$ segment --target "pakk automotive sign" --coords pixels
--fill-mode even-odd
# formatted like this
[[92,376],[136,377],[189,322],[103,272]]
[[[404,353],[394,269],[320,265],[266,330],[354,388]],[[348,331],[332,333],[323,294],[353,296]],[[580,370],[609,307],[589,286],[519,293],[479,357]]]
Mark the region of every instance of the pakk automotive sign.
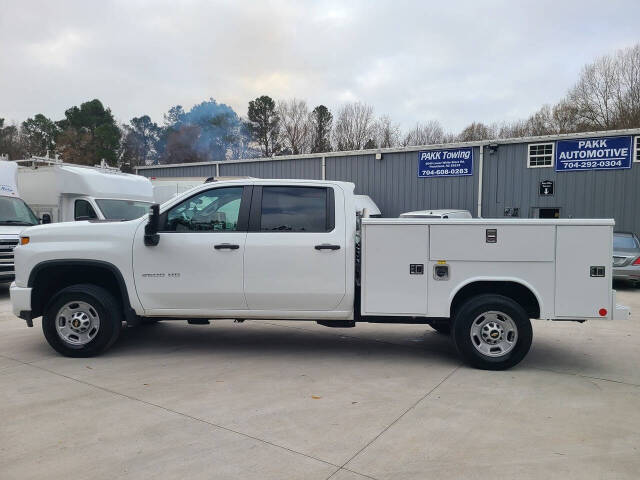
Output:
[[628,136],[612,137],[590,138],[571,140],[561,140],[556,142],[555,167],[556,171],[592,170],[613,169],[630,169],[632,164],[632,137]]
[[420,151],[418,154],[418,177],[435,177],[464,176],[473,175],[473,151],[472,147]]

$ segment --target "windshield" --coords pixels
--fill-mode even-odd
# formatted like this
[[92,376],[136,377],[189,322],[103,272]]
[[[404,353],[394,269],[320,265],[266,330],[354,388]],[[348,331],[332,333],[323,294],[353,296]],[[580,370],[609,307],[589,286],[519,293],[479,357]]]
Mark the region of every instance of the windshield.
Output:
[[105,218],[111,220],[130,220],[139,218],[148,213],[151,203],[147,202],[126,200],[106,199],[97,199],[96,201]]
[[613,240],[613,245],[614,249],[632,249],[637,248],[637,245],[635,239],[632,235],[614,235]]
[[36,225],[39,223],[38,219],[32,211],[23,200],[13,197],[0,197],[0,225]]

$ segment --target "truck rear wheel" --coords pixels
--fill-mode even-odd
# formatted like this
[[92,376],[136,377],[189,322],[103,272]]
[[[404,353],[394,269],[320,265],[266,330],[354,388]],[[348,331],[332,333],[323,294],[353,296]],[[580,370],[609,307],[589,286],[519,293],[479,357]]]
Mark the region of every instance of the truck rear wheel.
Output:
[[507,369],[517,364],[525,357],[529,350],[532,342],[532,329],[530,320],[524,309],[517,303],[510,298],[499,295],[486,294],[474,297],[465,302],[457,312],[454,319],[452,337],[457,350],[465,362],[474,367],[489,370],[502,370]]
[[68,287],[60,291],[52,300],[47,307],[42,319],[42,326],[45,337],[50,345],[61,354],[71,357],[88,357],[98,355],[110,347],[117,339],[120,333],[122,325],[121,311],[119,303],[111,293],[103,288],[90,284],[80,284]]

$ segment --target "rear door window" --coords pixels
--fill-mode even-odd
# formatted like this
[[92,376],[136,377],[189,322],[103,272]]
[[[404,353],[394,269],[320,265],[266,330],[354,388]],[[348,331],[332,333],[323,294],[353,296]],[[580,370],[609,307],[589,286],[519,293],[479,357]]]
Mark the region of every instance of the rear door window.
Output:
[[330,232],[333,228],[329,209],[334,206],[329,204],[329,196],[326,188],[320,187],[295,187],[263,186],[262,193],[260,231],[265,232]]

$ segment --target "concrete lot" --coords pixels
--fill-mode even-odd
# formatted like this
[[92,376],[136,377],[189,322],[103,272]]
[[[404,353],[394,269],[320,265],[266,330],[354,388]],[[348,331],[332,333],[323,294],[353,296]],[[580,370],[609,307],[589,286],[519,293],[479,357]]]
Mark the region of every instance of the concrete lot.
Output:
[[[424,326],[360,325],[353,329],[335,329],[297,322],[218,322],[209,326],[191,326],[179,321],[126,330],[119,343],[103,357],[73,360],[59,356],[46,344],[38,321],[32,330],[11,314],[6,290],[1,290],[0,301],[0,479],[81,479],[150,478],[331,479],[519,478],[634,479],[640,478],[640,321],[575,323],[534,322],[534,342],[530,354],[519,366],[507,372],[485,372],[461,366],[447,338]],[[620,284],[618,298],[640,314],[640,291]]]

